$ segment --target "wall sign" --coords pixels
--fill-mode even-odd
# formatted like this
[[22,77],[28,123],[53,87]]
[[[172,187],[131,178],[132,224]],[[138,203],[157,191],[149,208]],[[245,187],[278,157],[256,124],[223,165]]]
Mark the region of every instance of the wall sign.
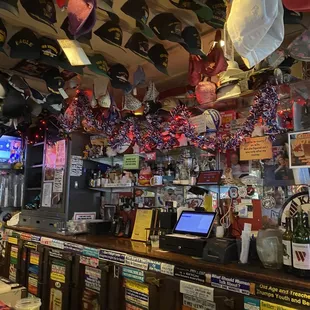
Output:
[[196,297],[196,298],[210,301],[214,301],[214,288],[209,287],[181,280],[180,283],[180,292],[184,294]]
[[191,308],[192,309],[212,310],[216,310],[216,304],[213,302],[206,300],[200,299],[194,296],[183,294],[183,305]]
[[264,136],[265,137],[246,138],[244,142],[240,145],[240,160],[255,160],[270,159],[273,157],[272,148],[272,143],[268,137]]
[[206,283],[206,272],[188,268],[178,267],[180,266],[175,266],[174,271],[174,276],[179,277],[185,279],[191,280],[202,283]]
[[[231,278],[224,276],[220,276],[213,274],[212,273],[211,280],[211,286],[214,287],[243,294],[246,295],[250,295],[250,286],[251,286],[250,282],[245,281],[233,278]],[[254,289],[254,285],[253,283],[253,287]]]
[[165,263],[161,263],[161,268],[160,272],[163,274],[169,275],[173,276],[174,274],[174,270],[175,266],[170,264]]
[[100,293],[101,287],[101,270],[87,266],[85,268],[85,288],[86,288],[97,293]]
[[[271,298],[271,299],[278,300],[282,302],[288,302],[294,305],[299,306],[310,307],[310,293],[303,292],[297,291],[290,289],[282,288],[270,285],[260,283],[255,285],[255,292],[256,296]],[[274,309],[272,308],[260,308],[263,309]],[[288,308],[286,309],[290,309],[292,308]]]
[[133,154],[126,154],[124,155],[123,164],[123,169],[126,170],[134,170],[139,169],[139,162],[140,158],[139,155]]
[[137,281],[143,283],[144,281],[144,272],[140,270],[134,268],[128,267],[123,267],[122,270],[122,276],[127,279]]
[[126,254],[121,252],[112,251],[108,250],[100,249],[99,254],[99,258],[106,261],[109,261],[121,264],[125,264]]
[[261,300],[260,303],[260,310],[297,310],[294,308],[288,307],[281,305],[268,302]]
[[137,268],[144,270],[148,270],[148,259],[143,258],[127,254],[125,259],[125,263],[128,267],[129,266]]
[[288,135],[289,153],[289,162],[290,168],[295,168],[310,167],[310,131],[306,131],[302,132],[294,133],[289,133]]

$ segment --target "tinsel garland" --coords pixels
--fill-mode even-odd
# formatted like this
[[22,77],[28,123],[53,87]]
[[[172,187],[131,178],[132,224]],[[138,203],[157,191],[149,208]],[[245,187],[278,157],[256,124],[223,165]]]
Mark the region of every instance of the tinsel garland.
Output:
[[223,151],[230,149],[236,149],[243,142],[245,138],[251,136],[255,125],[261,118],[265,129],[265,134],[273,140],[276,135],[285,131],[277,125],[277,107],[279,103],[278,96],[274,87],[267,84],[259,90],[255,97],[244,125],[233,134],[230,134],[210,136],[206,134],[197,134],[194,127],[190,121],[191,114],[186,106],[178,106],[170,112],[171,116],[169,121],[168,128],[164,128],[163,124],[156,114],[143,117],[129,117],[120,124],[119,113],[116,106],[111,106],[108,119],[104,119],[101,113],[95,117],[89,104],[89,99],[83,91],[79,92],[60,120],[63,129],[68,132],[81,128],[83,123],[86,123],[88,128],[93,128],[98,132],[102,132],[108,137],[110,147],[115,150],[125,144],[132,143],[136,143],[142,151],[147,152],[157,149],[171,149],[179,145],[177,137],[183,134],[188,139],[189,143],[203,149],[207,149]]
[[59,116],[59,121],[63,130],[68,133],[81,128],[83,126],[82,121],[84,121],[88,128],[96,128],[98,124],[96,122],[91,108],[89,104],[89,99],[87,95],[84,91],[77,91],[77,95],[66,110],[64,114]]

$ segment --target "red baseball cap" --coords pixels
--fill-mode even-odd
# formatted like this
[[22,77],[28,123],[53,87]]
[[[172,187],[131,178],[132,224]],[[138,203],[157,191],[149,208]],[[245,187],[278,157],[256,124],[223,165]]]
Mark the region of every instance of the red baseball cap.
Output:
[[310,1],[308,0],[282,0],[283,4],[287,9],[299,12],[310,12]]

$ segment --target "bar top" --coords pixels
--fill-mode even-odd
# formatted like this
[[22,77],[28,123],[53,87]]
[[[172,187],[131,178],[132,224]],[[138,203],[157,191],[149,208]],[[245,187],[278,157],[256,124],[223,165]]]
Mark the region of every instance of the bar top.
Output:
[[152,249],[151,247],[142,242],[135,241],[125,238],[121,238],[105,235],[97,236],[91,235],[68,236],[26,227],[17,226],[19,227],[8,227],[7,229],[56,239],[80,244],[85,246],[117,251],[161,261],[182,267],[194,269],[211,273],[216,273],[258,283],[271,284],[286,288],[293,288],[297,290],[310,291],[310,281],[305,280],[288,274],[281,270],[275,270],[265,269],[259,262],[255,265],[227,264],[222,264],[210,263],[200,259],[180,254]]

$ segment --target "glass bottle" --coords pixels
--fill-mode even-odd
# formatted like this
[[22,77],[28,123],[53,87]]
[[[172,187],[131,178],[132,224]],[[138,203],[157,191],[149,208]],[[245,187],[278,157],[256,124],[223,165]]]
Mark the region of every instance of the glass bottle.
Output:
[[293,233],[291,227],[291,219],[290,217],[286,217],[286,229],[282,237],[283,251],[283,269],[287,272],[291,273],[293,269],[292,264],[292,239]]
[[299,205],[297,216],[296,225],[294,228],[292,239],[293,264],[293,270],[296,275],[300,277],[306,278],[310,277],[310,238],[309,231],[304,225],[302,208]]

